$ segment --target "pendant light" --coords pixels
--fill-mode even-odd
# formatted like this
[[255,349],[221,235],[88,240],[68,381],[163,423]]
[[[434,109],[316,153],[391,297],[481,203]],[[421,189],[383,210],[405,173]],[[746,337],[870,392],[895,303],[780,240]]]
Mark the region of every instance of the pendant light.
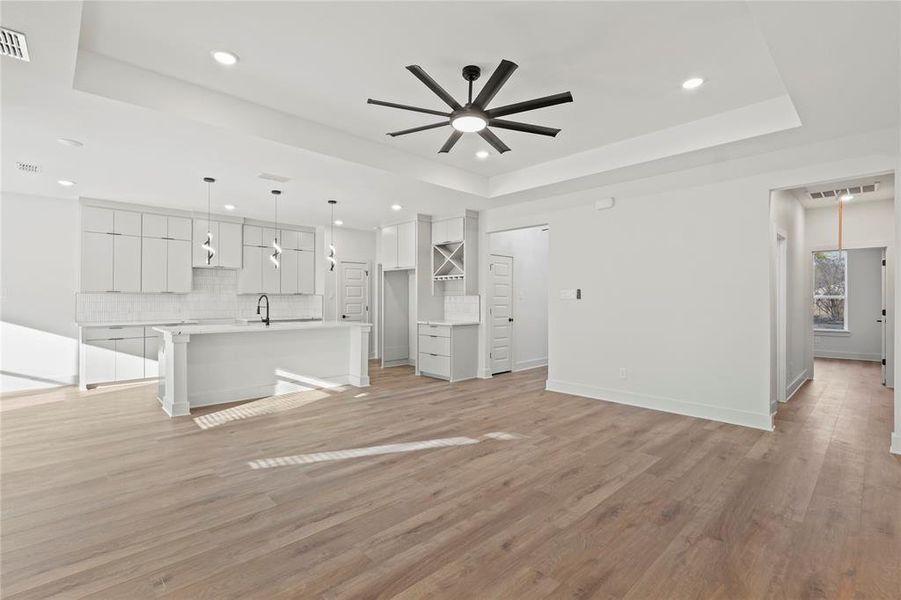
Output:
[[278,199],[281,192],[280,190],[271,190],[275,201],[275,236],[272,243],[273,250],[275,251],[268,257],[273,264],[276,271],[280,266],[280,257],[282,253],[282,249],[279,244],[278,239]]
[[216,180],[211,177],[204,177],[203,180],[207,185],[208,197],[208,230],[205,240],[201,246],[207,255],[206,264],[211,265],[216,252],[212,244],[213,237],[211,231],[211,186]]
[[334,208],[338,201],[331,199],[327,201],[331,208],[331,232],[330,239],[328,260],[330,264],[329,271],[334,271],[336,263],[336,252],[334,240],[334,226],[335,222],[334,217]]

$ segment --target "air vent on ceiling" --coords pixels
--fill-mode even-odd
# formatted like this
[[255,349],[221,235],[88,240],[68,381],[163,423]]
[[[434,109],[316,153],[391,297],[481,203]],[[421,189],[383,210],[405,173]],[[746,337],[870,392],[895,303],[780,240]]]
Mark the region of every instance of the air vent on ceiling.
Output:
[[35,164],[18,161],[16,164],[18,170],[29,173],[36,173],[40,172],[40,166]]
[[261,173],[257,176],[261,179],[273,181],[281,183],[285,183],[291,180],[290,178],[274,174],[266,173]]
[[25,36],[23,33],[8,29],[4,27],[0,27],[0,55],[7,56],[17,59],[26,61],[30,61],[30,56],[28,50]]
[[848,194],[855,195],[874,192],[879,189],[879,182],[873,182],[875,183],[848,187],[835,190],[831,190],[812,192],[809,193],[809,198],[814,199],[833,198]]

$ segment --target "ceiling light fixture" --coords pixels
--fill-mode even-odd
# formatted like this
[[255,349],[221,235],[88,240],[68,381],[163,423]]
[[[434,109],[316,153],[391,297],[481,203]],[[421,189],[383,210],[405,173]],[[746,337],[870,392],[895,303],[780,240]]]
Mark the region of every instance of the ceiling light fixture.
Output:
[[340,226],[343,225],[343,221],[339,219],[333,221],[334,225]]
[[398,211],[402,209],[403,207],[400,205],[398,204],[394,204],[390,206],[393,211]]
[[70,187],[75,185],[75,182],[70,180],[60,179],[57,183],[62,186],[66,187]]
[[206,263],[211,266],[212,263],[212,258],[215,256],[216,252],[212,245],[213,237],[211,231],[211,186],[216,180],[211,177],[204,177],[203,180],[207,185],[208,207],[208,229],[205,241],[201,244],[201,248],[206,252],[207,256]]
[[275,232],[272,244],[274,251],[269,257],[270,260],[273,264],[276,271],[280,266],[280,257],[282,253],[282,249],[278,242],[278,199],[281,192],[280,190],[271,190],[271,194],[273,195],[275,203]]
[[63,145],[71,147],[79,147],[77,148],[83,147],[83,143],[77,140],[69,138],[57,138],[57,142]]
[[682,84],[682,88],[688,90],[695,89],[699,87],[704,83],[704,79],[699,77],[695,77],[686,80]]
[[452,119],[451,122],[452,127],[458,131],[466,133],[473,132],[478,132],[484,129],[487,125],[487,120],[483,117],[472,112],[468,112]]
[[336,263],[336,250],[334,240],[334,226],[335,222],[334,215],[334,208],[338,201],[329,198],[328,203],[330,205],[331,211],[332,222],[330,235],[329,252],[327,259],[330,262],[329,271],[334,271]]
[[239,60],[238,56],[233,53],[226,51],[220,50],[216,50],[211,52],[213,59],[220,64],[226,66],[232,66],[236,64]]
[[236,206],[232,204],[225,204],[224,207],[225,210],[230,211],[234,211],[236,208]]
[[480,150],[475,153],[476,158],[483,159],[483,160],[489,157],[489,152],[485,150]]
[[841,200],[845,202],[849,201],[854,199],[854,195],[849,193],[845,193],[840,196]]

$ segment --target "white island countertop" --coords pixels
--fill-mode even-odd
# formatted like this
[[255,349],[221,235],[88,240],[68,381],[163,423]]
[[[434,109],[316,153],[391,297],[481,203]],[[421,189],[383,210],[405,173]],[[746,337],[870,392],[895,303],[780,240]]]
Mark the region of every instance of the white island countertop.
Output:
[[185,334],[189,335],[202,334],[233,333],[257,333],[269,331],[316,330],[360,327],[371,328],[371,323],[351,321],[322,321],[286,322],[272,321],[268,327],[263,322],[239,323],[220,323],[202,324],[204,323],[153,327],[155,331],[165,334],[167,333],[176,335]]

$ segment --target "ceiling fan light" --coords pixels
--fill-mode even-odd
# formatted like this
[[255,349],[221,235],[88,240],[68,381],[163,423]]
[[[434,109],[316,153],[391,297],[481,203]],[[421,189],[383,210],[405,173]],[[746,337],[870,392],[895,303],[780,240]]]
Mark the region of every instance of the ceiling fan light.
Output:
[[464,133],[471,132],[477,132],[483,130],[487,125],[487,121],[481,117],[469,115],[465,115],[454,118],[451,122],[453,128]]

